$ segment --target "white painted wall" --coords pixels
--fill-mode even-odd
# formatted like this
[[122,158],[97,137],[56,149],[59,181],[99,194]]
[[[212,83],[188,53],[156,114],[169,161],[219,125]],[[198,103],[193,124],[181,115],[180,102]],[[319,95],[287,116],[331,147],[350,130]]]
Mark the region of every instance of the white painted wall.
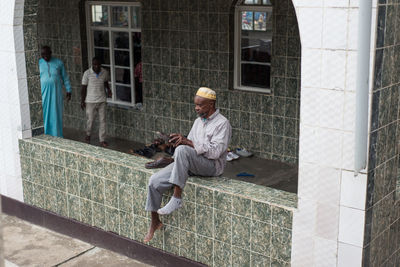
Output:
[[[362,266],[362,245],[363,241],[367,174],[354,176],[355,122],[355,101],[357,53],[358,11],[359,0],[293,0],[298,19],[302,48],[301,101],[300,121],[298,209],[295,213],[293,227],[292,266]],[[374,57],[376,18],[372,20],[371,59]],[[377,1],[373,0],[373,14],[376,14]],[[371,60],[371,74],[374,61]]]
[[31,131],[27,85],[24,49],[23,28],[22,30],[24,0],[1,0],[0,3],[0,79],[1,83],[0,88],[0,194],[14,198],[23,201],[21,172],[19,156],[18,139],[21,138],[30,137]]

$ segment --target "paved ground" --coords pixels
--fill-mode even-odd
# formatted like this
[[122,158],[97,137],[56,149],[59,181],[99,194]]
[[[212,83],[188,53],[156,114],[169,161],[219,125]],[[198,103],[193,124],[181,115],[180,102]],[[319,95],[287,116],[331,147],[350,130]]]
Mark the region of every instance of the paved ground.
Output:
[[4,245],[5,267],[24,266],[61,266],[65,267],[78,266],[110,266],[115,267],[122,266],[143,267],[150,266],[124,256],[92,245],[32,224],[17,218],[3,214],[2,218]]

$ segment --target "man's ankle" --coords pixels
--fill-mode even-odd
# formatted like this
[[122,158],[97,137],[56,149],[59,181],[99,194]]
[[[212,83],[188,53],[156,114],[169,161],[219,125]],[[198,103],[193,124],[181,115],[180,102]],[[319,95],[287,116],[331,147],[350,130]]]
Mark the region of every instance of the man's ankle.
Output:
[[182,199],[182,190],[179,186],[175,185],[174,190],[173,196],[176,198],[181,199]]
[[153,225],[151,226],[156,226],[162,222],[160,220],[156,220],[158,221],[155,221],[151,223]]

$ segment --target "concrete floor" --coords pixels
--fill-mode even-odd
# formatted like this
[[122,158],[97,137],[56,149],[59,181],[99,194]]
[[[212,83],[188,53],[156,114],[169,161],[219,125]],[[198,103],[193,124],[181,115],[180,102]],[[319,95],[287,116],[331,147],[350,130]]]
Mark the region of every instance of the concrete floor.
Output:
[[15,266],[63,266],[67,267],[76,266],[110,266],[117,267],[121,266],[143,267],[150,266],[119,254],[103,249],[81,241],[29,223],[18,218],[3,214],[2,217],[5,265],[10,267]]
[[[274,188],[288,192],[297,193],[298,175],[298,167],[295,165],[291,165],[277,161],[253,157],[248,158],[240,158],[231,162],[228,162],[223,175],[225,177]],[[108,138],[107,140],[109,144],[109,149],[119,151],[124,153],[128,153],[129,149],[139,149],[144,147],[144,144],[117,138]],[[69,128],[64,128],[64,135],[65,138],[77,141],[84,142],[85,134],[84,132]],[[98,146],[99,144],[98,134],[94,134],[92,137],[91,144]],[[238,177],[235,175],[242,172],[246,172],[255,175],[255,177]],[[153,158],[160,156],[162,154],[158,153]]]
[[[223,176],[229,178],[265,186],[293,193],[297,193],[298,177],[298,170],[297,166],[284,163],[278,161],[265,159],[254,157],[248,158],[241,158],[227,163]],[[246,172],[255,175],[255,177],[237,177],[236,175],[242,172]]]

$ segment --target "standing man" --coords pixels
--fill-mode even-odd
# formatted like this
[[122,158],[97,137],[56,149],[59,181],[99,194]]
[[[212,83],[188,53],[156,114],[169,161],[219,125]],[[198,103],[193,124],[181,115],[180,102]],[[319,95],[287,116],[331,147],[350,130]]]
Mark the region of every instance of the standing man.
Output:
[[85,141],[90,144],[91,133],[93,122],[98,112],[99,115],[99,139],[101,146],[106,147],[109,145],[105,140],[106,132],[106,99],[107,101],[106,90],[109,98],[112,94],[108,83],[109,77],[108,71],[101,67],[101,60],[95,57],[92,61],[92,68],[86,70],[84,74],[82,79],[81,102],[81,107],[83,111],[86,107],[87,125]]
[[[216,98],[216,94],[213,90],[203,87],[198,90],[194,100],[196,113],[199,117],[195,121],[187,138],[180,134],[171,134],[170,141],[176,147],[174,155],[174,162],[152,176],[149,181],[146,208],[147,211],[151,211],[151,224],[148,232],[143,242],[149,242],[152,238],[156,230],[160,229],[163,225],[159,218],[159,215],[166,215],[181,207],[183,203],[181,195],[189,175],[189,172],[194,175],[205,176],[218,176],[222,174],[224,170],[226,162],[227,149],[231,139],[231,126],[229,122],[215,107]],[[160,209],[162,194],[170,188],[175,189],[171,200],[164,207]]]
[[59,137],[63,137],[63,97],[62,86],[64,85],[67,91],[66,98],[68,102],[71,100],[71,86],[69,78],[64,66],[63,62],[59,59],[52,57],[51,47],[47,46],[42,46],[41,53],[42,58],[39,60],[40,78],[41,85],[42,103],[44,122],[44,128],[45,134]]

